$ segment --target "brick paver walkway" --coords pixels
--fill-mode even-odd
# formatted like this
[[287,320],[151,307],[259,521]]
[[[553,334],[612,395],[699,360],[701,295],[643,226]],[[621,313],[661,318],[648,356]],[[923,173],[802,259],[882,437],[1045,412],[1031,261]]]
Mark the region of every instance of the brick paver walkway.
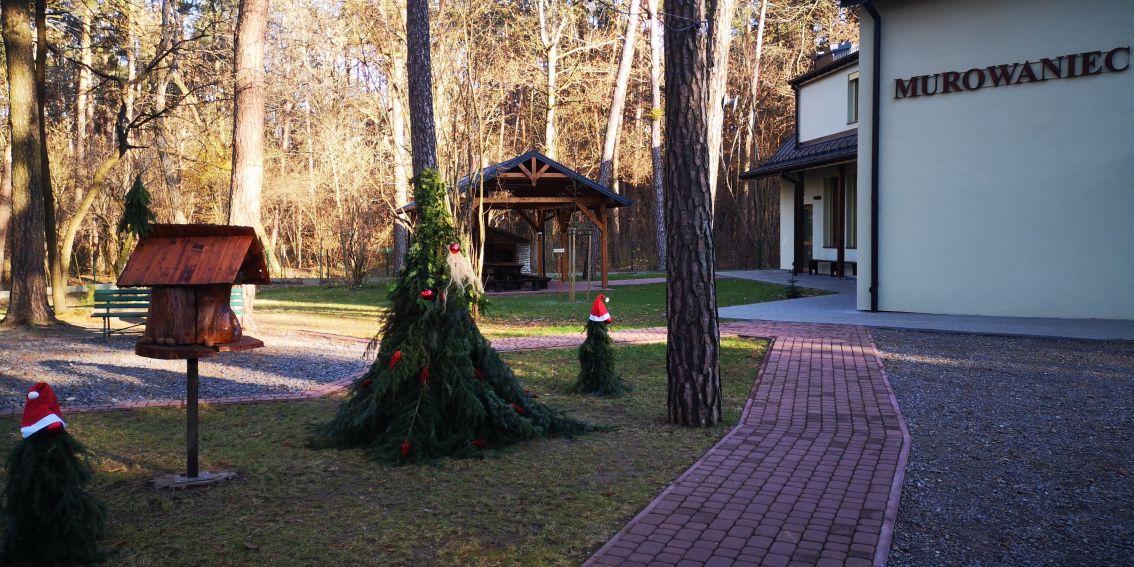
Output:
[[910,439],[869,333],[861,327],[783,323],[745,322],[722,325],[722,333],[774,339],[739,425],[665,490],[588,561],[587,565],[883,565],[888,551]]

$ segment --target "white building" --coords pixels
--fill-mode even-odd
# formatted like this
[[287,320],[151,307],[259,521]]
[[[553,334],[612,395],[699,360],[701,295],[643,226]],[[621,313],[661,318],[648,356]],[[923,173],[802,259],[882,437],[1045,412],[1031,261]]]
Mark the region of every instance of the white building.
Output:
[[[1081,4],[1048,0],[842,0],[845,6],[860,5],[862,47],[853,63],[835,60],[792,81],[797,90],[797,136],[748,177],[781,175],[781,255],[785,268],[808,269],[806,259],[838,259],[838,233],[837,186],[855,203],[844,205],[844,259],[856,266],[859,310],[1038,317],[1134,319],[1134,179],[1128,171],[1134,162],[1134,71],[1130,70],[1134,28],[1134,1],[1098,0]],[[857,164],[833,147],[837,139],[847,146],[853,130]],[[810,248],[805,245],[808,207],[814,220]]]

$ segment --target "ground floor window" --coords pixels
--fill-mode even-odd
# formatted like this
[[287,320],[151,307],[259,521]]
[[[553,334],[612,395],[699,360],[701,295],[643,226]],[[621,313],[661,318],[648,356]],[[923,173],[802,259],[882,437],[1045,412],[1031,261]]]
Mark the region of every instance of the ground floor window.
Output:
[[[837,248],[836,235],[837,230],[836,221],[838,187],[839,177],[828,177],[824,179],[823,198],[823,219],[824,223],[823,244],[825,248]],[[844,229],[844,246],[848,249],[857,249],[857,176],[852,172],[845,177],[844,198],[844,221],[842,225]]]

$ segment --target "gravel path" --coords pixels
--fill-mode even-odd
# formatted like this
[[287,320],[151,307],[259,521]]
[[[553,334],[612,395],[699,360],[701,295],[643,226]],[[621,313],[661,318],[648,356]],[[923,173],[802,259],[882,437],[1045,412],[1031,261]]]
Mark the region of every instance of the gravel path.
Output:
[[[126,403],[148,400],[183,399],[185,395],[185,362],[178,360],[157,360],[136,356],[132,351],[138,336],[112,336],[105,345],[100,337],[85,333],[18,334],[0,332],[0,411],[23,408],[25,391],[36,381],[47,381],[55,388],[63,407]],[[224,353],[217,357],[200,361],[201,398],[210,399],[302,392],[363,370],[367,364],[362,357],[365,345],[350,340],[257,334],[266,344],[266,348],[240,353]]]
[[913,439],[889,563],[893,565],[1132,565],[1134,559],[1134,343],[1055,340],[881,330],[872,330]]

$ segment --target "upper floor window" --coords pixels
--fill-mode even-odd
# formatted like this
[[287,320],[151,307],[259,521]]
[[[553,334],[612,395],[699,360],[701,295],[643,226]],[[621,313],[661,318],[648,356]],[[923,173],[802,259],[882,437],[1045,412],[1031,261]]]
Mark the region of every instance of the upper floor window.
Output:
[[858,120],[859,82],[859,74],[857,71],[848,75],[847,117],[847,124],[856,124]]

